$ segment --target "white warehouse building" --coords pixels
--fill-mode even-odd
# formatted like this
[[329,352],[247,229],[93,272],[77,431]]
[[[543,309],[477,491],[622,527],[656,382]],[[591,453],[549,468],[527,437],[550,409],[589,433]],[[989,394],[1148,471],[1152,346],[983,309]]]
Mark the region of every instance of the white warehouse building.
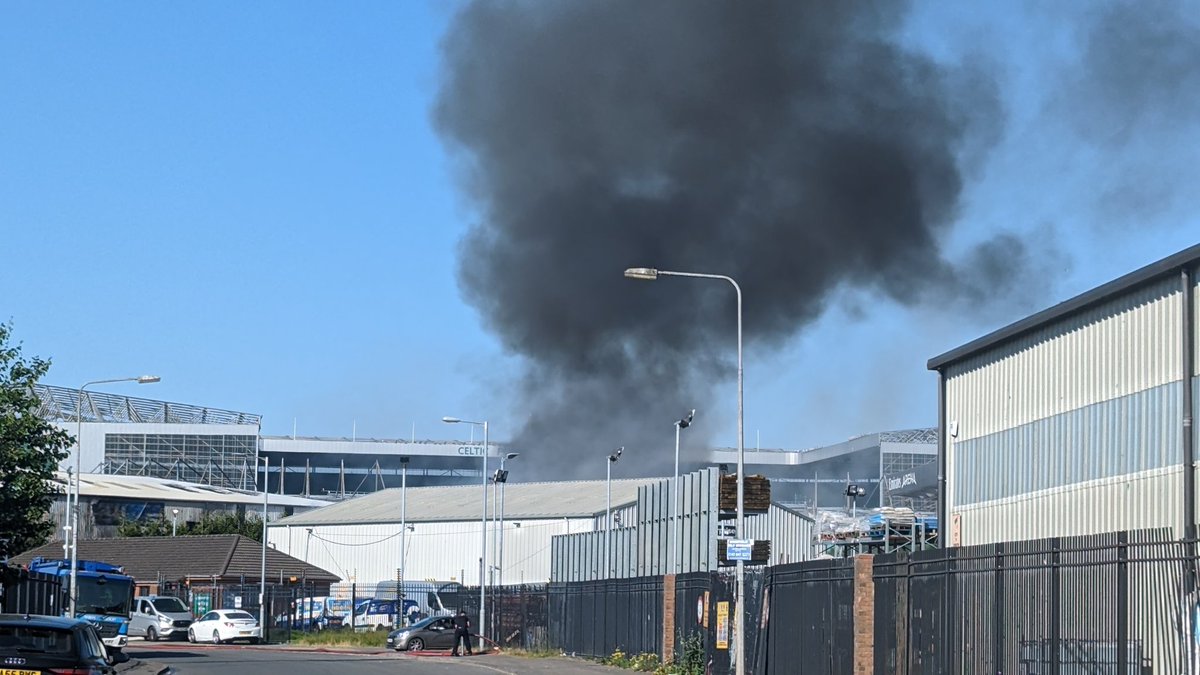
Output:
[[[269,523],[268,542],[276,549],[341,575],[344,581],[371,584],[398,579],[401,563],[402,532],[405,563],[402,572],[405,580],[455,581],[468,586],[479,585],[483,488],[480,484],[465,486],[391,488]],[[487,554],[490,584],[502,582],[506,584],[546,583],[551,577],[551,541],[554,536],[602,529],[608,501],[606,480],[541,483],[511,483],[503,488],[503,561],[498,560],[500,529],[492,523],[499,501],[490,484],[487,493],[489,516]],[[629,521],[638,499],[638,489],[662,479],[611,480],[611,504],[614,521]]]
[[1197,267],[1200,262],[1200,245],[1183,251],[930,360],[927,367],[939,373],[939,464],[940,522],[948,523],[950,545],[970,545],[1147,528],[1171,528],[1178,537],[1195,537],[1196,512],[1195,465],[1197,380]]

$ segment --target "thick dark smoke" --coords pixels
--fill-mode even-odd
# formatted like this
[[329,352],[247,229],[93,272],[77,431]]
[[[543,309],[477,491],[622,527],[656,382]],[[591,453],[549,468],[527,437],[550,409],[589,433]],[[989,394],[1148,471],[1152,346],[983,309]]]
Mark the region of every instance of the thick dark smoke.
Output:
[[465,189],[480,213],[461,249],[461,288],[509,350],[527,357],[530,369],[513,394],[514,409],[530,416],[512,442],[538,456],[544,475],[602,477],[604,456],[614,445],[629,445],[627,473],[660,473],[668,466],[674,419],[690,407],[713,410],[712,388],[733,378],[735,313],[732,288],[721,282],[663,278],[653,283],[625,280],[621,271],[632,266],[728,274],[740,281],[745,295],[745,335],[752,348],[778,347],[821,313],[831,292],[846,286],[879,292],[906,304],[945,299],[947,287],[976,298],[1013,283],[1027,256],[1019,239],[1002,236],[951,262],[939,246],[956,219],[965,170],[999,136],[1002,114],[995,88],[983,70],[945,67],[899,46],[894,37],[906,13],[902,4],[784,0],[752,3],[645,0],[574,0],[567,2],[473,2],[457,16],[444,43],[445,72],[434,118],[457,158]]

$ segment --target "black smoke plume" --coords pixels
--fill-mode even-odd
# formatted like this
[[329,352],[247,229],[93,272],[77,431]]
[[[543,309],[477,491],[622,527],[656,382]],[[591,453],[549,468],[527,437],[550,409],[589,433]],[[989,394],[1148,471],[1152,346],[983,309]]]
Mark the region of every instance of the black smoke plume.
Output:
[[951,262],[939,244],[954,223],[966,171],[997,138],[1003,117],[995,87],[985,71],[964,65],[949,67],[902,47],[896,37],[907,10],[898,2],[572,0],[568,2],[472,2],[454,19],[443,45],[444,72],[434,117],[479,217],[460,248],[461,288],[508,350],[527,358],[528,372],[512,393],[514,410],[529,417],[512,442],[535,456],[544,476],[604,477],[603,456],[618,445],[628,446],[625,474],[668,473],[674,420],[694,406],[708,429],[733,425],[733,398],[712,399],[715,384],[725,391],[734,374],[734,294],[721,282],[663,278],[650,284],[622,278],[624,268],[636,266],[726,274],[738,279],[744,291],[745,336],[757,355],[781,345],[822,312],[833,291],[861,288],[908,304],[943,298],[950,287],[980,296],[1008,283],[1027,253],[1019,240],[1002,236]]

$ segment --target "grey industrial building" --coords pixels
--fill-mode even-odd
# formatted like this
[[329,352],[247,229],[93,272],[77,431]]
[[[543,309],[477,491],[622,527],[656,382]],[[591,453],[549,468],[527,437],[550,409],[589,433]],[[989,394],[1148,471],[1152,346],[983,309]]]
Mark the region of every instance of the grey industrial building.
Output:
[[[865,434],[837,444],[805,450],[749,449],[744,453],[747,475],[759,474],[771,479],[772,499],[788,507],[803,510],[811,509],[814,504],[819,508],[841,508],[847,505],[846,484],[854,484],[864,488],[866,494],[856,499],[855,507],[903,506],[920,511],[934,512],[936,499],[909,490],[899,502],[892,503],[889,491],[882,489],[882,477],[910,474],[918,467],[936,462],[937,456],[937,428],[920,428]],[[708,452],[694,468],[724,464],[730,467],[736,466],[737,449],[722,448]]]
[[967,545],[1166,526],[1182,537],[1194,538],[1196,515],[1195,465],[1197,378],[1197,267],[1200,262],[1200,246],[1194,246],[929,360],[928,367],[939,374],[939,490],[951,545]]

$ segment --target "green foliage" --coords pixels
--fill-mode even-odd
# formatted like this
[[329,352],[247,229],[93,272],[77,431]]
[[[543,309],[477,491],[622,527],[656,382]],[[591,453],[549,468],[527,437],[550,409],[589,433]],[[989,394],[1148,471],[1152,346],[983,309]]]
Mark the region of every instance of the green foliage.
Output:
[[631,656],[626,654],[618,648],[608,657],[601,660],[606,665],[642,672],[658,673],[666,675],[673,671],[663,669],[657,654],[643,653]]
[[12,329],[10,324],[0,324],[0,515],[0,546],[0,550],[14,554],[44,544],[56,526],[47,517],[54,498],[51,481],[60,462],[69,455],[68,449],[72,442],[71,436],[38,415],[39,400],[32,388],[48,371],[51,362],[35,357],[28,359],[22,358],[20,345],[9,344]]
[[[262,541],[262,519],[256,516],[249,516],[223,512],[205,514],[200,521],[192,523],[181,522],[177,523],[177,532],[178,536],[193,535],[239,534],[260,542]],[[149,520],[126,520],[118,526],[118,536],[129,537],[156,536],[169,536],[173,533],[171,520],[165,517]]]
[[685,637],[681,635],[680,644],[682,648],[682,656],[674,671],[680,675],[702,675],[704,671],[705,648],[703,636],[697,632],[693,632]]

